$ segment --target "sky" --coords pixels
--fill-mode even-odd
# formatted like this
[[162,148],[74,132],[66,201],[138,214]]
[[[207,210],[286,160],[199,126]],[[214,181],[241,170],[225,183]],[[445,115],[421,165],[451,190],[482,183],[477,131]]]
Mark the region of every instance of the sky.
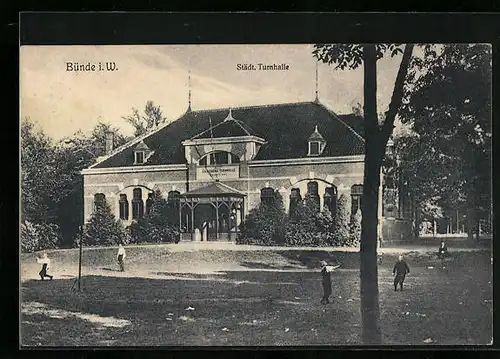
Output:
[[[88,132],[100,121],[109,123],[121,129],[125,135],[131,135],[134,129],[122,117],[132,114],[132,107],[142,110],[149,99],[159,106],[169,122],[178,118],[186,111],[188,104],[188,73],[191,72],[191,106],[193,110],[308,101],[313,101],[315,97],[316,60],[312,57],[313,45],[143,45],[127,46],[23,46],[20,50],[20,107],[21,119],[29,117],[37,126],[57,141],[78,131]],[[318,89],[320,102],[339,114],[350,113],[355,105],[363,102],[363,72],[361,67],[356,70],[335,70],[334,66],[318,63]],[[386,111],[389,102],[401,57],[378,60],[378,112]],[[67,71],[67,62],[84,64],[114,62],[118,70],[81,72]],[[237,71],[237,64],[288,64],[289,71]]]

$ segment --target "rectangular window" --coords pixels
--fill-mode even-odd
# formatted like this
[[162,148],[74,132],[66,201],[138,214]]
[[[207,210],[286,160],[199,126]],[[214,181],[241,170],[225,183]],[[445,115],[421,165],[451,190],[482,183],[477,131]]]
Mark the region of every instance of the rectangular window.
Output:
[[309,154],[312,155],[319,155],[320,153],[320,146],[319,142],[310,142],[309,145]]
[[129,214],[129,205],[126,194],[122,194],[120,195],[119,206],[119,211],[120,219],[123,220],[128,220]]
[[144,152],[142,151],[139,151],[135,152],[135,162],[136,164],[140,164],[144,163]]

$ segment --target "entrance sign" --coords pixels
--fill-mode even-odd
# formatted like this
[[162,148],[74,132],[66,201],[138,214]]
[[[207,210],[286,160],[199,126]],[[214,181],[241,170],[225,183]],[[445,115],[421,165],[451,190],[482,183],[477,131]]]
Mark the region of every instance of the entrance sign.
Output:
[[232,179],[239,178],[239,165],[226,165],[222,166],[201,166],[197,168],[197,180],[225,179]]

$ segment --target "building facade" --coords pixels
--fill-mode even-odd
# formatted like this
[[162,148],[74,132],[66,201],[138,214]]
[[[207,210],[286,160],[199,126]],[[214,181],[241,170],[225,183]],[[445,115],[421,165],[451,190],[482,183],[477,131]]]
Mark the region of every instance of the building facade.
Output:
[[[168,199],[178,202],[179,224],[182,231],[181,240],[203,241],[208,240],[233,240],[237,234],[238,226],[250,210],[275,191],[281,193],[286,211],[300,200],[313,199],[320,210],[326,206],[333,210],[339,196],[346,195],[352,214],[360,208],[363,180],[364,158],[363,119],[353,114],[338,115],[317,101],[310,102],[196,111],[190,109],[176,121],[143,135],[116,149],[108,145],[109,153],[83,172],[84,180],[84,209],[85,221],[89,220],[97,201],[107,200],[117,218],[126,226],[145,214],[152,201],[152,194],[158,190]],[[398,208],[397,190],[388,188],[386,197],[390,203],[384,207],[384,235],[388,240],[404,236],[405,227],[396,225]]]

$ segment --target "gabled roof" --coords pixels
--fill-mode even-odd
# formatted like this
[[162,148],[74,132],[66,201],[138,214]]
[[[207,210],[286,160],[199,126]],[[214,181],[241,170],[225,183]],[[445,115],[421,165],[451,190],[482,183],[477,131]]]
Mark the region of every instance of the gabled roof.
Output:
[[[227,134],[248,136],[247,132],[266,141],[256,156],[255,160],[262,160],[302,158],[307,157],[309,135],[314,131],[316,124],[326,143],[325,148],[320,157],[326,157],[356,155],[364,155],[363,124],[363,119],[353,114],[343,115],[338,115],[321,104],[313,102],[280,104],[231,108],[231,120],[224,122],[228,117],[228,109],[217,109],[186,112],[177,120],[143,137],[142,140],[154,153],[143,166],[186,163],[182,141],[203,135],[210,139],[210,121],[212,125],[212,132],[214,136],[226,136]],[[134,145],[141,141],[132,140],[130,145],[123,146],[112,155],[95,164],[92,168],[126,167],[134,165]]]
[[227,195],[236,196],[240,197],[245,196],[245,194],[229,186],[224,184],[217,181],[207,186],[196,189],[183,194],[182,196],[186,197],[201,196]]
[[230,108],[227,117],[223,121],[211,126],[207,129],[202,132],[191,138],[191,140],[209,138],[232,137],[249,136],[253,135],[247,125],[243,122],[236,119],[232,116],[232,111]]
[[138,145],[134,147],[134,150],[148,150],[150,149],[142,140]]
[[325,141],[325,140],[321,134],[319,133],[318,128],[316,125],[314,132],[309,136],[308,140],[311,141],[321,141],[321,142]]

